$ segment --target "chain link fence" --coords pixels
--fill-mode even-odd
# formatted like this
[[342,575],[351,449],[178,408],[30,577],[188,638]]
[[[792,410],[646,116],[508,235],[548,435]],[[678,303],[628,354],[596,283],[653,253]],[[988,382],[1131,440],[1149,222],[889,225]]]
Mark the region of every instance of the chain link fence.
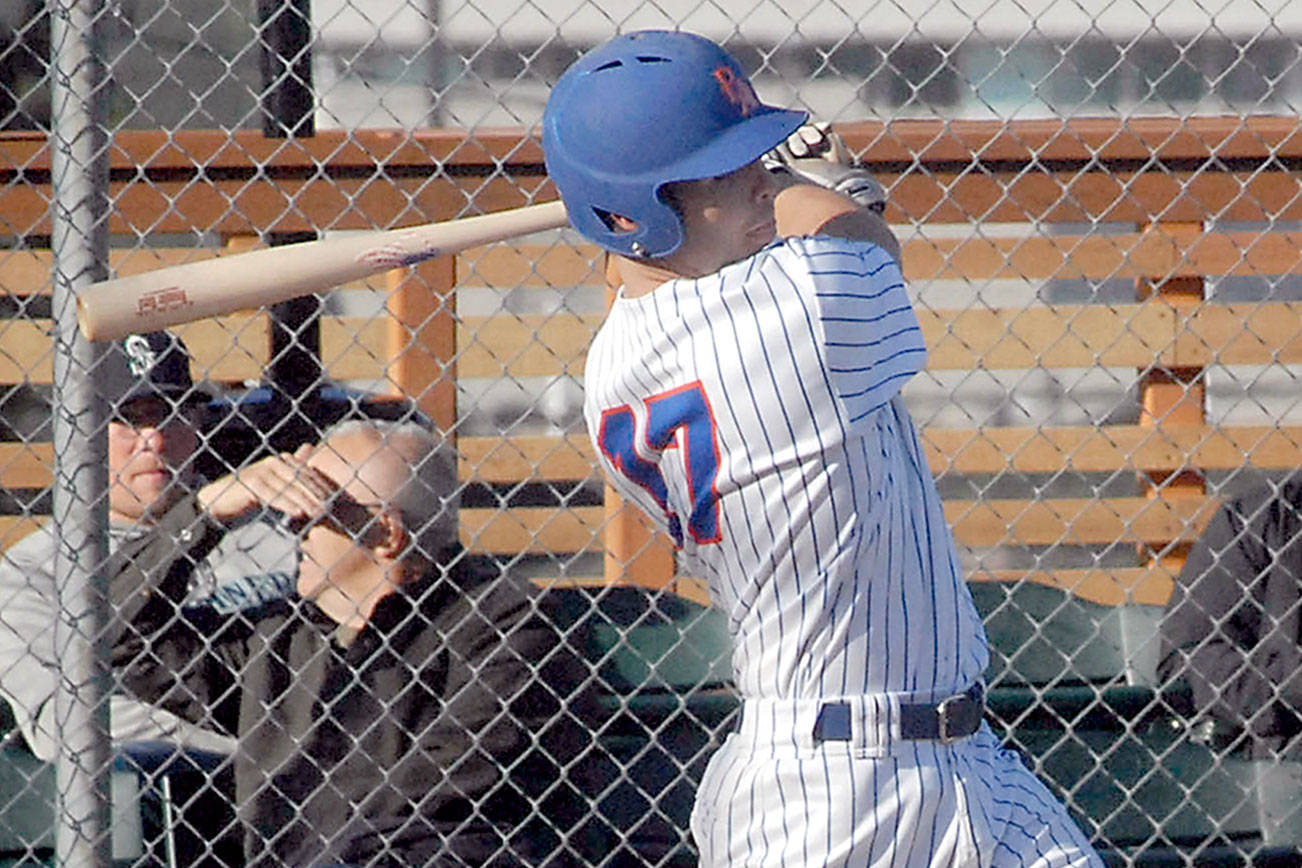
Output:
[[[1302,2],[640,4],[618,14],[592,3],[535,0],[172,0],[78,5],[12,0],[0,9],[0,855],[9,864],[309,864],[305,853],[358,865],[395,843],[429,839],[472,864],[694,865],[687,813],[710,751],[730,732],[736,703],[724,619],[669,551],[605,490],[581,418],[584,352],[607,306],[606,259],[567,229],[465,251],[405,271],[261,310],[178,326],[190,362],[168,367],[173,344],[127,343],[117,354],[72,342],[71,290],[97,279],[283,243],[458,217],[551,199],[535,135],[549,87],[581,51],[621,30],[690,28],[724,42],[752,72],[765,100],[807,109],[833,123],[890,190],[889,214],[930,351],[929,368],[906,388],[991,640],[989,719],[1066,803],[1110,864],[1298,864],[1302,847],[1302,703],[1293,677],[1302,656],[1302,585],[1289,558],[1296,505],[1279,504],[1301,456],[1302,193],[1295,122],[1302,101]],[[352,555],[320,547],[330,533],[373,539],[387,527],[382,503],[433,523],[457,502],[456,602],[377,605],[369,632],[296,594]],[[304,523],[294,504],[246,510],[228,492],[209,485],[270,457],[316,446],[316,466],[348,493],[332,501],[335,527]],[[381,444],[456,461],[455,489],[400,492],[366,470],[394,458]],[[1224,639],[1241,649],[1204,677],[1162,668],[1168,602],[1190,591],[1179,627],[1213,656]],[[235,528],[216,541],[211,521],[183,512],[195,492],[224,491]],[[98,593],[131,618],[125,639],[116,621],[88,629]],[[527,598],[483,584],[475,570],[503,568]],[[78,185],[92,184],[107,217],[86,221]],[[76,88],[77,43],[103,70]],[[452,536],[423,538],[423,552],[439,553]],[[69,128],[79,98],[90,130]],[[183,672],[185,687],[162,687],[162,673]],[[1223,503],[1240,503],[1235,517],[1212,520]],[[162,397],[143,400],[135,387],[150,382]]]

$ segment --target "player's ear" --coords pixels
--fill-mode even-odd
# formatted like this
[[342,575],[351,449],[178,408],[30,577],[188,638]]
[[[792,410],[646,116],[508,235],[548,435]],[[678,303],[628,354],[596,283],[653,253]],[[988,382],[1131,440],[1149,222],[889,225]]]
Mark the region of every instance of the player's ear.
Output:
[[598,210],[598,215],[611,231],[622,233],[630,233],[637,230],[638,224],[632,219],[620,214]]

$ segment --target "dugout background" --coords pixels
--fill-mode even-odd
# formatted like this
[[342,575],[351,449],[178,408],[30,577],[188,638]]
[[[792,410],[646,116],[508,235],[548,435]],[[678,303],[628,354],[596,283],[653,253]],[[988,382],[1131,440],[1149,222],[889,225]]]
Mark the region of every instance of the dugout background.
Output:
[[[1162,604],[1188,547],[1220,499],[1287,476],[1300,452],[1296,191],[1259,185],[1298,165],[1291,136],[1302,94],[1302,2],[884,2],[632,3],[619,7],[565,0],[286,0],[59,3],[9,0],[0,11],[0,549],[47,520],[66,529],[68,679],[88,686],[65,697],[70,750],[55,770],[26,758],[15,731],[0,769],[0,839],[11,858],[86,864],[167,857],[168,824],[133,806],[169,804],[161,775],[140,772],[97,737],[95,643],[105,615],[79,588],[94,588],[105,480],[92,472],[105,419],[92,400],[92,350],[73,341],[72,292],[99,277],[270,243],[460,216],[551,198],[532,136],[551,84],[576,55],[616,32],[646,27],[689,28],[724,42],[753,73],[761,97],[845,125],[856,151],[884,177],[933,361],[905,393],[925,437],[995,649],[995,722],[1053,784],[1112,863],[1235,863],[1293,858],[1302,776],[1292,764],[1248,762],[1236,733],[1212,731],[1183,695],[1156,686],[1154,633]],[[623,514],[594,469],[580,416],[583,351],[605,308],[604,259],[567,230],[476,250],[413,272],[185,330],[200,375],[221,392],[198,463],[206,473],[305,438],[339,415],[426,413],[457,437],[462,463],[465,541],[563,594],[613,715],[604,737],[622,772],[589,806],[623,842],[605,862],[692,863],[684,815],[696,778],[732,711],[722,630],[696,583],[672,577],[670,555]],[[1227,239],[1215,269],[1193,253],[1202,234]],[[1150,268],[1153,238],[1176,249],[1173,265]],[[1098,193],[1098,176],[1114,181],[1110,200]],[[1237,135],[1243,156],[1217,150]],[[104,788],[117,794],[106,821]]]

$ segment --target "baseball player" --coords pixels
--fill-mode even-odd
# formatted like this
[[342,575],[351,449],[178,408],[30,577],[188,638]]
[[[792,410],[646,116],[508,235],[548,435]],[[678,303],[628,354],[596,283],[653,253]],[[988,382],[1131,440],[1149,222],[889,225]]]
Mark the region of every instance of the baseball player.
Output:
[[733,57],[709,40],[682,32],[645,31],[617,37],[581,58],[558,81],[543,116],[546,165],[577,231],[618,256],[623,284],[586,362],[585,415],[604,469],[621,493],[651,515],[677,543],[685,568],[705,578],[732,631],[734,676],[743,701],[739,726],[710,761],[697,795],[691,826],[704,865],[1045,866],[1102,865],[1062,806],[983,723],[984,629],[967,590],[933,479],[898,391],[923,366],[926,352],[896,259],[898,247],[880,216],[881,190],[860,171],[812,172],[804,159],[789,160],[801,181],[782,188],[760,158],[780,145],[787,158],[824,145],[803,126],[807,115],[763,105]]

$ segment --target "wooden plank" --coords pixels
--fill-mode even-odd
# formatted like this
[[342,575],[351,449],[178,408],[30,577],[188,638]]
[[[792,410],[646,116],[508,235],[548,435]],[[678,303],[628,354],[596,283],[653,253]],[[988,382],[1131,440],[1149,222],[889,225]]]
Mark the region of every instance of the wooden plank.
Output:
[[[1193,541],[1217,506],[1214,501],[1167,502],[1133,498],[1096,501],[1080,500],[946,502],[946,513],[959,544],[972,546],[1078,544],[1123,542],[1160,543],[1175,539]],[[461,510],[461,541],[473,552],[501,554],[567,554],[604,551],[602,533],[606,522],[603,506],[566,508],[528,507],[507,509],[473,508]],[[7,534],[28,532],[47,517],[43,516],[0,516],[0,540]]]
[[[1066,176],[1045,171],[879,173],[891,193],[887,216],[893,223],[1052,222],[1144,222],[1157,212],[1182,221],[1282,221],[1302,219],[1302,180],[1286,172],[1186,172],[1154,168],[1147,172],[1087,172]],[[109,223],[114,233],[219,231],[228,233],[389,228],[512,208],[556,198],[545,177],[493,178],[455,176],[432,179],[403,176],[392,179],[323,178],[283,179],[254,184],[248,181],[211,180],[202,184],[167,180],[110,185],[115,204]],[[49,234],[45,191],[25,186],[0,187],[0,214],[23,234]]]
[[1168,305],[1157,303],[1129,305],[1067,305],[1005,309],[918,310],[918,317],[928,349],[928,369],[944,369],[1119,366],[1145,368],[1174,341],[1176,319]]
[[[1162,606],[1166,604],[1174,585],[1173,577],[1163,571],[1134,566],[1130,568],[1041,570],[1031,571],[974,571],[966,576],[968,582],[996,581],[1005,584],[1021,581],[1030,582],[1060,589],[1080,598],[1103,605],[1141,604]],[[678,576],[673,586],[674,592],[685,598],[707,606],[711,603],[708,589],[702,580],[688,576]],[[577,585],[604,584],[604,579],[567,579]]]
[[[1156,301],[1145,305],[1069,305],[1015,309],[919,310],[919,321],[929,348],[929,370],[1089,367],[1100,365],[1143,368],[1155,362],[1173,364],[1194,352],[1215,353],[1224,345],[1221,362],[1243,364],[1302,361],[1302,305],[1258,305],[1247,321],[1261,326],[1245,335],[1234,331],[1234,317],[1246,314],[1208,309],[1183,329],[1182,342],[1176,343],[1176,316],[1168,306]],[[556,314],[464,318],[458,325],[458,376],[483,378],[569,375],[581,377],[588,345],[601,323],[601,315]],[[204,320],[178,328],[195,356],[196,371],[209,371],[210,379],[230,382],[259,377],[265,362],[268,327],[263,313]],[[390,338],[385,317],[321,317],[322,357],[328,375],[340,380],[384,378],[388,374]],[[0,354],[0,382],[50,382],[49,321],[12,320],[4,325],[4,347]],[[1274,350],[1266,347],[1278,336]]]
[[1176,340],[1170,358],[1172,364],[1181,367],[1203,367],[1211,364],[1258,365],[1302,362],[1302,303],[1268,302],[1235,304],[1200,304],[1178,322]]
[[983,171],[974,173],[969,165],[958,171],[878,172],[879,179],[888,188],[890,199],[885,216],[891,223],[960,224],[1010,222],[1111,222],[1145,224],[1157,213],[1184,222],[1302,220],[1302,180],[1284,171],[1179,171],[1155,165],[1144,171],[1104,171],[1054,172],[1025,168],[1019,172]]
[[[1214,363],[1254,365],[1302,362],[1302,303],[1201,305],[1189,316],[1180,318],[1169,305],[1157,300],[1137,305],[1067,305],[1003,309],[919,310],[919,320],[930,349],[928,367],[933,370],[1086,367],[1101,365],[1144,368],[1154,363],[1196,367]],[[555,314],[464,318],[458,325],[459,366],[462,377],[581,375],[587,348],[603,317],[560,312]],[[195,356],[196,369],[215,381],[233,382],[260,377],[265,362],[269,328],[264,315],[258,312],[202,321],[177,327]],[[386,376],[391,339],[385,319],[322,317],[323,358],[330,376],[340,379],[372,379]],[[51,363],[48,320],[12,320],[4,324],[4,346],[0,354],[0,382],[49,382]]]
[[[603,507],[581,507],[562,510],[545,508],[487,509],[462,509],[461,514],[461,536],[463,544],[473,552],[511,555],[520,553],[533,554],[570,554],[582,552],[598,552],[602,550],[601,535],[604,519]],[[0,551],[13,544],[49,519],[45,516],[0,516]]]
[[453,431],[457,419],[455,294],[455,256],[441,256],[420,263],[413,268],[387,272],[391,289],[386,300],[386,369],[394,395],[411,397],[441,431]]
[[1177,240],[1175,247],[1183,260],[1168,272],[1153,272],[1145,276],[1160,278],[1167,276],[1268,276],[1294,274],[1299,271],[1299,262],[1302,258],[1302,233],[1264,229],[1259,232],[1199,233],[1189,245]]
[[[1208,233],[1191,240],[1165,233],[1159,228],[1149,232],[1077,236],[1043,236],[1039,235],[954,238],[911,238],[903,244],[904,274],[909,281],[1019,279],[1162,279],[1175,276],[1269,276],[1295,273],[1302,258],[1302,233],[1279,231]],[[504,244],[468,251],[457,258],[459,286],[518,287],[602,286],[602,251],[591,244]]]
[[1154,364],[1173,367],[1202,367],[1211,364],[1259,365],[1302,362],[1302,302],[1271,302],[1236,304],[1200,304],[1184,315],[1159,297],[1137,305],[1066,305],[1007,309],[919,310],[919,318],[929,349],[928,368],[937,369],[1116,366],[1146,368]]
[[320,320],[321,360],[325,375],[336,380],[377,379],[387,376],[389,364],[389,318],[385,316],[361,317],[344,317],[322,316]]
[[[265,313],[243,313],[179,325],[173,330],[184,340],[192,355],[192,370],[196,378],[205,378],[215,382],[236,383],[261,377],[269,347],[269,325]],[[53,347],[50,332],[52,325],[49,320],[14,319],[0,322],[0,383],[24,383],[47,384],[52,380]]]
[[[457,442],[460,459],[460,476],[463,482],[494,484],[540,481],[576,481],[600,478],[587,435],[574,434],[561,437],[460,437]],[[48,442],[0,442],[0,488],[45,488],[53,483],[54,447]]]
[[599,476],[590,439],[584,434],[573,434],[560,437],[458,437],[457,444],[460,460],[460,476],[465,481],[493,484],[534,481],[595,479]]
[[[1126,542],[1153,544],[1195,539],[1219,505],[1213,498],[1161,501],[1136,498],[961,501],[946,501],[945,510],[959,544],[982,547],[999,545],[1030,546],[1061,544],[1074,545]],[[602,506],[561,509],[536,507],[503,510],[485,509],[462,509],[462,541],[473,550],[500,553],[570,553],[602,550],[601,533],[604,523]]]
[[[1270,231],[1202,234],[1190,243],[1160,231],[1092,236],[1032,236],[911,239],[904,244],[904,274],[910,281],[944,280],[1164,278],[1174,276],[1266,276],[1296,273],[1302,254],[1302,232]],[[549,244],[502,244],[468,251],[457,257],[457,281],[459,286],[518,287],[602,286],[603,251],[592,245]],[[47,250],[14,250],[0,253],[0,288],[12,294],[48,293],[53,254]],[[146,248],[110,251],[110,268],[113,276],[126,276],[222,254],[212,249]],[[384,290],[383,278],[356,283],[339,288]]]
[[30,320],[20,319],[0,322],[0,383],[50,383],[52,379],[53,346],[50,334],[51,324],[49,320]]
[[[207,260],[223,256],[247,252],[260,248],[261,244],[244,242],[247,236],[241,236],[239,241],[227,249],[142,246],[130,249],[120,248],[111,249],[108,256],[110,277],[122,277],[145,273],[166,267]],[[11,295],[50,295],[53,265],[53,252],[47,249],[0,249],[0,292]],[[367,281],[358,281],[341,286],[337,289],[384,289],[384,278],[380,276]]]
[[[1119,471],[1233,470],[1248,466],[1264,470],[1290,470],[1302,465],[1302,426],[1170,426],[1153,429],[1134,426],[1027,427],[956,429],[925,427],[919,433],[933,474],[1059,473],[1065,469],[1082,473],[1108,473]],[[493,484],[517,482],[596,479],[599,475],[590,439],[581,433],[558,437],[459,437],[462,480]]]
[[52,255],[48,250],[0,250],[0,294],[12,296],[49,295],[52,290]]
[[1229,427],[1160,425],[1153,429],[1136,425],[1091,427],[1024,427],[965,429],[924,428],[919,432],[933,474],[1057,473],[1063,470],[1090,473],[1130,470],[1137,472],[1173,472],[1190,469],[1227,470],[1249,466],[1267,470],[1287,470],[1302,466],[1302,427],[1234,426]]
[[1001,546],[1079,545],[1130,542],[1162,546],[1172,541],[1194,541],[1219,505],[1214,498],[1184,498],[1167,501],[1135,498],[1013,500],[945,501],[945,513],[959,544],[978,547]]
[[5,515],[0,515],[0,551],[6,550],[46,523],[48,518],[40,517]]
[[603,506],[560,509],[529,507],[502,510],[483,508],[461,509],[461,543],[471,552],[499,554],[565,554],[602,551],[602,533],[605,523]]
[[1036,280],[1061,279],[1163,279],[1182,276],[1266,276],[1296,273],[1302,256],[1302,233],[1269,231],[1203,234],[1191,239],[1172,235],[1159,228],[1143,233],[1084,236],[1032,236],[913,239],[903,247],[904,274],[909,281],[1017,279]]
[[[1045,171],[975,172],[965,171],[879,172],[891,195],[886,215],[891,222],[957,223],[988,222],[1145,222],[1152,214],[1165,212],[1182,221],[1234,220],[1238,221],[1302,220],[1302,182],[1285,172],[1186,172],[1154,168],[1146,172],[1084,172],[1066,176]],[[276,180],[257,184],[245,180],[175,181],[165,179],[110,186],[115,205],[109,221],[114,233],[216,231],[241,233],[265,230],[288,231],[388,228],[510,208],[556,198],[546,179],[531,177],[503,179],[457,176],[432,179],[401,176],[392,179],[324,178]],[[48,192],[25,186],[0,187],[0,213],[24,234],[48,234],[51,229],[43,207]]]
[[867,163],[910,161],[935,162],[968,161],[975,155],[988,162],[1015,160],[1102,162],[1122,160],[1147,161],[1229,159],[1266,159],[1302,156],[1302,136],[1296,116],[1217,116],[1126,118],[1110,116],[1063,119],[989,120],[948,120],[910,119],[840,123],[834,126],[859,158]]
[[193,375],[217,382],[239,383],[244,381],[261,379],[270,348],[270,322],[266,313],[259,311],[197,321],[176,326],[172,329],[185,343],[191,353]]
[[468,317],[457,323],[458,370],[462,377],[513,377],[570,375],[581,376],[588,348],[603,319],[604,315],[581,315],[563,311],[544,315],[497,315],[490,317]]
[[[205,180],[167,175],[151,179],[109,183],[109,195],[115,204],[108,217],[109,231],[115,234],[217,232],[232,234],[253,234],[268,231],[364,230],[394,228],[521,207],[527,203],[553,201],[557,195],[544,176],[501,177],[462,176],[416,177],[409,175],[328,177],[319,175],[302,178],[278,178],[262,181],[210,177]],[[0,214],[18,234],[50,234],[48,189],[24,185],[0,186]]]
[[1189,430],[1159,426],[1162,436],[1173,441],[1181,454],[1187,456],[1187,467],[1206,469],[1233,470],[1247,466],[1272,470],[1293,470],[1302,465],[1302,428],[1294,426],[1234,426]]
[[1030,571],[974,571],[966,577],[968,582],[985,582],[994,581],[1007,584],[1022,581],[1058,588],[1081,598],[1104,605],[1142,604],[1147,605],[1165,605],[1174,586],[1173,577],[1164,570],[1154,570],[1143,567],[1128,568],[1036,570]]
[[[1302,426],[1175,427],[1147,429],[1136,426],[1108,426],[1104,427],[1046,428],[921,429],[920,436],[933,474],[1057,473],[1066,470],[1084,473],[1130,471],[1231,470],[1247,466],[1265,470],[1290,470],[1302,465]],[[601,480],[589,438],[582,433],[562,436],[502,437],[458,437],[462,481],[483,484]],[[49,442],[29,443],[0,443],[0,486],[42,488],[52,484],[53,453]]]
[[47,442],[26,443],[0,442],[0,487],[11,488],[45,488],[52,484],[54,464],[53,445]]
[[[1296,119],[1144,119],[1142,133],[1134,130],[1139,119],[1078,119],[1073,121],[902,123],[856,131],[855,143],[890,188],[892,219],[930,222],[1102,220],[1147,223],[1158,213],[1166,220],[1294,220],[1302,214],[1301,182],[1277,160],[1298,141]],[[112,231],[250,231],[395,226],[507,208],[555,197],[543,173],[533,130],[461,132],[334,131],[303,141],[269,140],[252,131],[178,131],[173,137],[145,130],[115,136]],[[48,149],[41,137],[10,135],[0,140],[0,176],[9,173],[23,181],[0,185],[0,212],[19,233],[48,233]],[[1257,164],[1227,171],[1226,157]],[[449,162],[472,171],[437,174]]]
[[[569,375],[581,376],[588,346],[601,321],[601,316],[560,312],[546,315],[515,315],[500,314],[489,317],[467,317],[457,322],[457,375],[462,378],[484,378]],[[386,377],[390,339],[384,318],[321,317],[322,360],[328,374],[337,379],[372,379]]]
[[592,244],[548,244],[504,243],[465,251],[457,256],[457,282],[459,286],[481,286],[501,288],[536,287],[604,286],[604,251]]
[[[0,250],[0,291],[13,295],[47,294],[51,292],[53,253],[47,249]],[[123,277],[144,273],[166,267],[211,259],[223,255],[224,251],[210,248],[187,248],[143,246],[131,249],[119,248],[110,249],[108,257],[110,277]],[[244,252],[252,247],[244,246],[230,252]]]
[[[976,155],[988,162],[1016,160],[1107,162],[1117,160],[1271,159],[1302,156],[1302,141],[1296,116],[1198,116],[1185,118],[1108,116],[1095,118],[1004,120],[904,120],[843,122],[835,127],[861,159],[870,163],[969,161]],[[434,173],[440,164],[469,168],[500,165],[536,170],[543,161],[536,128],[504,127],[469,130],[448,128],[319,130],[313,137],[288,140],[267,138],[257,131],[189,130],[133,130],[116,133],[109,153],[113,169],[176,169],[201,164],[228,168],[253,162],[271,169],[307,165],[339,170],[397,167]],[[8,130],[0,135],[0,171],[49,172],[51,159],[44,134]]]
[[[417,130],[379,128],[317,131],[313,136],[288,139],[267,137],[255,130],[184,129],[171,131],[151,130],[122,130],[113,137],[109,149],[110,171],[175,171],[201,166],[230,170],[255,166],[266,170],[305,169],[324,173],[362,170],[373,172],[399,168],[433,176],[449,165],[471,170],[500,168],[534,171],[543,164],[537,130],[514,127],[480,128],[473,130],[440,127]],[[21,171],[42,176],[51,170],[50,154],[44,134],[17,131],[0,133],[0,171]]]
[[[1206,378],[1202,367],[1181,367],[1162,365],[1142,371],[1138,380],[1138,394],[1140,409],[1139,426],[1152,428],[1200,427],[1206,424]],[[1206,292],[1206,279],[1200,275],[1172,277],[1164,280],[1138,279],[1134,284],[1139,298],[1162,298],[1183,321],[1202,305]],[[1170,504],[1184,504],[1202,500],[1206,494],[1206,478],[1201,472],[1153,471],[1142,475],[1144,495],[1149,499]],[[1173,538],[1170,544],[1151,546],[1138,552],[1151,568],[1179,573],[1192,547],[1192,540]],[[1168,221],[1163,214],[1161,221],[1152,225],[1150,231],[1196,244],[1205,234],[1203,223],[1176,223]]]
[[[918,316],[929,351],[928,370],[1011,369],[1113,366],[1144,369],[1156,364],[1177,367],[1200,367],[1211,363],[1244,364],[1302,363],[1302,303],[1206,304],[1185,317],[1160,298],[1136,305],[1064,305],[998,309],[918,310]],[[601,322],[601,315],[557,314],[468,317],[458,322],[458,368],[460,377],[581,375],[587,347]],[[382,361],[387,350],[376,320],[323,320],[323,355],[334,376],[346,378],[384,377]]]

